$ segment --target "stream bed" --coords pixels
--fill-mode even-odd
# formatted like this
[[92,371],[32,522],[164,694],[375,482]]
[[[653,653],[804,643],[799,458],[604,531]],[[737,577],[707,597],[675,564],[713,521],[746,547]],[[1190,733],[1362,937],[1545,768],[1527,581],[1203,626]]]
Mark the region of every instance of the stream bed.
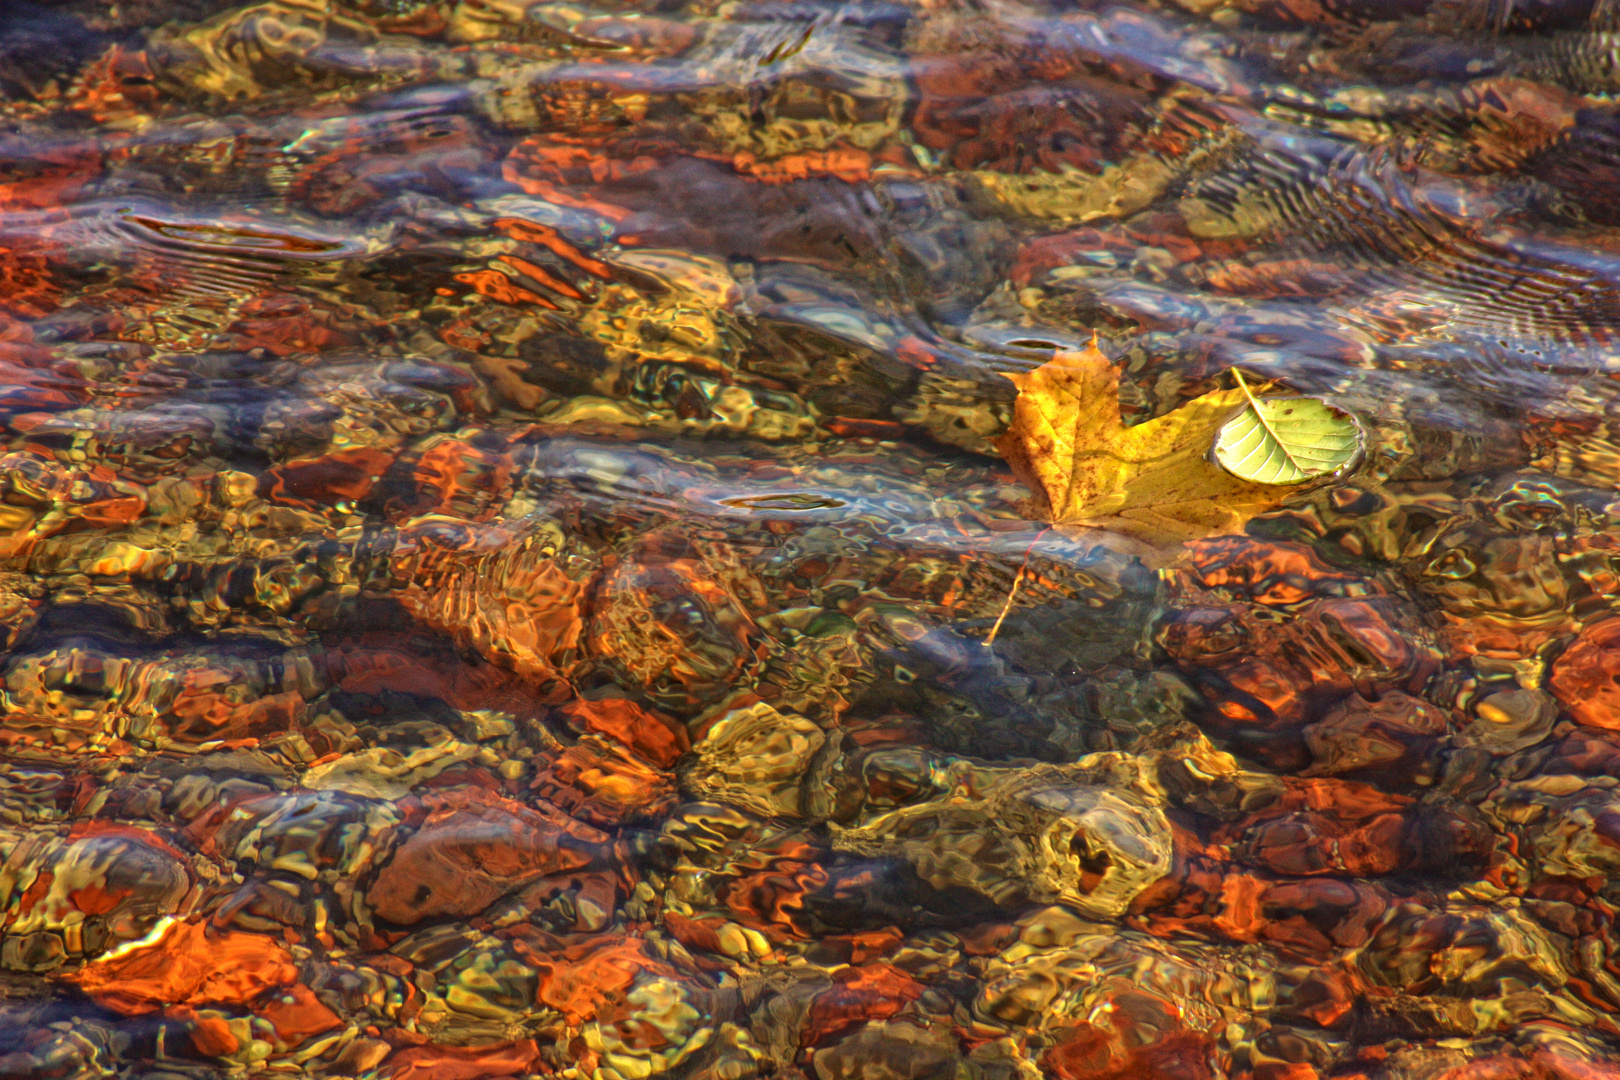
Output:
[[[10,0],[0,5],[0,1079],[195,1080],[274,1076],[384,1080],[1620,1080],[1620,74],[1620,2],[1597,0]],[[1120,413],[1133,426],[1244,380],[1321,398],[1358,420],[1365,453],[1245,524],[1147,557],[1099,528],[1047,527],[1001,453],[1021,374],[1093,339],[1118,370]]]

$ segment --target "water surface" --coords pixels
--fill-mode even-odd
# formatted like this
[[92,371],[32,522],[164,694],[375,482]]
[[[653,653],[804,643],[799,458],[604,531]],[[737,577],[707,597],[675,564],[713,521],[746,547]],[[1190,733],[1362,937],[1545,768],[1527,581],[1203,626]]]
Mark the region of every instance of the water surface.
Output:
[[[242,1076],[760,1080],[1615,1080],[1620,1077],[1620,792],[1620,105],[1620,7],[1607,0],[1029,0],[652,0],[594,5],[513,0],[8,0],[0,18],[0,1077],[173,1079]],[[1247,524],[1144,562],[1097,530],[1047,530],[998,452],[1021,373],[1093,337],[1120,369],[1123,415],[1140,423],[1244,377],[1322,397],[1361,418],[1365,459]]]

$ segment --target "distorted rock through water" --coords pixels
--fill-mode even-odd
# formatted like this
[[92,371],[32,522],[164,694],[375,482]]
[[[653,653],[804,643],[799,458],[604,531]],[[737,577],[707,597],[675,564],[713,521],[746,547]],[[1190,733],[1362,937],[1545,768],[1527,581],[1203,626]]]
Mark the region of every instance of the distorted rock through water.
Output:
[[[195,1080],[232,1076],[617,1080],[1620,1080],[1620,3],[1586,0],[8,0],[0,17],[0,1077]],[[1146,559],[1099,529],[1048,529],[997,448],[1014,412],[1011,379],[1092,340],[1118,368],[1120,412],[1134,426],[1245,379],[1320,399],[1358,419],[1365,453],[1233,530]]]

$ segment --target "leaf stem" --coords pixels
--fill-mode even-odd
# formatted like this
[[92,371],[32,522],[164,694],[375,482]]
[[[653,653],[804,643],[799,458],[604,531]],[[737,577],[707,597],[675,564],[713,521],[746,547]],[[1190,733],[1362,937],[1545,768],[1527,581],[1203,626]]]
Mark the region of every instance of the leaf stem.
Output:
[[991,647],[1005,619],[1010,612],[1015,598],[1026,572],[1029,559],[1035,545],[1046,532],[1050,531],[1050,526],[1040,530],[1031,541],[1025,552],[1020,566],[1006,600],[989,634],[983,644],[987,648]]
[[1231,370],[1239,386],[1242,390],[1263,429],[1273,440],[1291,465],[1298,471],[1304,473],[1309,472],[1290,451],[1288,445],[1278,434],[1268,421],[1260,407],[1260,402],[1256,398],[1244,379],[1240,370],[1234,367]]

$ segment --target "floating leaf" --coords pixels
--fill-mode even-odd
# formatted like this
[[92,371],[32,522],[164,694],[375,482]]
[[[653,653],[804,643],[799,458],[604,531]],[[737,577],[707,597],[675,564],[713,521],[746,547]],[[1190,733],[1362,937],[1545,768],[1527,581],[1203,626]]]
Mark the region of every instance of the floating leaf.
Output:
[[1361,430],[1354,418],[1317,398],[1300,396],[1256,398],[1244,387],[1249,406],[1222,426],[1212,448],[1215,461],[1239,479],[1267,485],[1292,485],[1340,471],[1358,459],[1362,446]]
[[1119,411],[1117,370],[1094,344],[1084,350],[1058,353],[1035,371],[1009,376],[1020,387],[1012,422],[997,446],[1019,477],[1035,494],[1026,512],[1056,525],[1102,528],[1135,543],[1137,552],[1152,563],[1160,558],[1158,550],[1182,541],[1240,531],[1248,519],[1279,504],[1289,493],[1282,484],[1253,482],[1210,461],[1210,449],[1237,409],[1254,400],[1246,388],[1204,394],[1165,415],[1131,427],[1123,426]]

